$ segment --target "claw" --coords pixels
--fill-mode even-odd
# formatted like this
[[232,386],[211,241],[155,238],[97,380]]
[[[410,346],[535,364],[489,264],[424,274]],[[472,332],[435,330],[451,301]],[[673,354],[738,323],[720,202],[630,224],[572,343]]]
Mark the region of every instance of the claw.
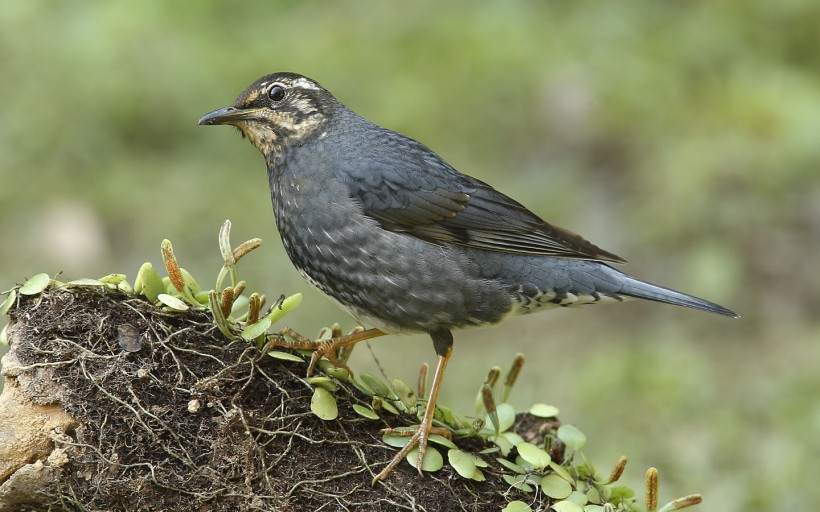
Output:
[[393,458],[383,470],[377,474],[372,481],[373,486],[379,481],[385,480],[389,475],[414,447],[418,446],[418,457],[416,468],[421,476],[424,457],[429,437],[433,433],[443,435],[451,439],[452,435],[448,429],[432,426],[435,410],[435,405],[446,365],[451,355],[452,348],[448,347],[444,353],[439,355],[429,399],[421,422],[417,429],[413,430],[395,431],[391,428],[381,432],[394,433],[401,435],[410,435],[408,442]]
[[[386,334],[378,329],[371,329],[365,330],[361,327],[356,327],[347,335],[341,335],[341,331],[337,328],[332,329],[332,338],[320,341],[314,341],[299,334],[290,328],[285,328],[280,331],[280,337],[269,340],[262,349],[263,354],[278,347],[307,350],[313,351],[307,372],[308,377],[312,376],[320,359],[324,357],[338,368],[344,368],[353,375],[352,371],[343,361],[349,353],[350,347],[359,342]],[[291,338],[293,342],[285,340],[284,336]]]

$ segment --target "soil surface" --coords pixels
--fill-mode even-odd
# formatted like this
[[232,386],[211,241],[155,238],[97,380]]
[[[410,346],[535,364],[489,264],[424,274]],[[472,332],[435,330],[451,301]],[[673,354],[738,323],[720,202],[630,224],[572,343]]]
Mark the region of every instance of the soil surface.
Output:
[[[243,340],[227,341],[203,311],[169,312],[129,295],[92,288],[50,289],[35,297],[22,296],[10,315],[9,337],[16,359],[31,376],[49,381],[57,388],[39,399],[40,403],[57,401],[80,425],[55,441],[55,449],[65,449],[68,456],[41,505],[61,510],[198,511],[335,511],[339,510],[498,511],[510,500],[521,499],[538,508],[538,497],[512,489],[491,467],[486,469],[486,483],[462,479],[447,463],[441,471],[421,476],[408,464],[401,464],[385,483],[371,487],[372,477],[390,460],[396,449],[383,444],[379,429],[418,423],[409,415],[370,420],[353,412],[352,404],[370,405],[370,398],[344,382],[335,394],[339,404],[339,418],[324,422],[309,410],[313,389],[304,380],[306,364],[261,357],[259,351]],[[534,440],[556,422],[533,422],[531,416],[521,434]]]

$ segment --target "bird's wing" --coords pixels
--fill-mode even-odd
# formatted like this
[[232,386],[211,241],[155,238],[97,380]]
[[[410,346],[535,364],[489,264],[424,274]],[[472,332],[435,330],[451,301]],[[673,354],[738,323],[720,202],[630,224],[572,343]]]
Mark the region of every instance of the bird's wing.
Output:
[[383,228],[396,232],[401,232],[435,243],[448,243],[492,251],[617,262],[625,262],[622,258],[601,249],[574,233],[546,223],[519,203],[477,179],[462,174],[448,165],[429,149],[412,139],[399,136],[398,140],[393,138],[389,146],[373,152],[365,158],[358,158],[344,169],[341,177],[347,184],[352,197],[360,202],[366,214],[379,222]]

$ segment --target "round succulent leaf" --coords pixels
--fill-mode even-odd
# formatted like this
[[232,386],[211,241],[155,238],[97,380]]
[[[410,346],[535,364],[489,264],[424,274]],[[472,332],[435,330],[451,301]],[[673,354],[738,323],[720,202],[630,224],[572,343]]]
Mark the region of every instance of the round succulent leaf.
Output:
[[191,274],[184,268],[179,269],[185,283],[189,288],[192,294],[196,295],[201,291],[201,287]]
[[157,294],[157,299],[163,304],[167,306],[172,309],[180,311],[185,311],[189,309],[189,306],[184,302],[178,298],[164,293]]
[[584,512],[605,512],[605,507],[601,505],[588,505],[584,507]]
[[26,281],[19,289],[19,293],[22,295],[35,295],[40,293],[47,288],[51,278],[45,273],[41,273],[33,276]]
[[[442,455],[435,447],[427,446],[422,463],[422,471],[429,472],[434,472],[440,470],[444,464]],[[418,447],[416,447],[407,454],[406,459],[415,469],[419,455],[418,452]]]
[[560,426],[557,432],[557,437],[569,447],[576,451],[581,449],[586,444],[586,436],[576,426],[565,424]]
[[253,340],[266,333],[271,325],[271,321],[268,317],[263,317],[256,322],[245,327],[241,333],[241,337],[247,341]]
[[567,498],[572,492],[572,486],[565,480],[556,474],[550,474],[543,477],[540,484],[543,491],[546,495],[554,499],[558,499],[559,500]]
[[478,468],[477,467],[471,479],[478,482],[482,482],[486,481],[486,478],[483,472]]
[[607,499],[609,502],[620,500],[627,500],[633,498],[635,494],[633,489],[626,486],[613,486],[609,488],[609,495]]
[[532,415],[543,418],[550,418],[555,417],[559,414],[559,410],[556,406],[540,403],[538,403],[531,406],[528,412]]
[[516,473],[525,474],[526,470],[521,466],[504,458],[496,458],[497,462],[506,468]]
[[6,346],[9,344],[8,341],[8,337],[7,332],[8,324],[7,324],[3,326],[3,327],[0,331],[0,346]]
[[549,462],[549,467],[559,476],[571,484],[574,484],[575,480],[565,468],[554,461]]
[[145,296],[151,303],[156,302],[157,296],[165,291],[165,285],[159,275],[150,262],[146,262],[141,267],[138,272],[135,282],[135,291]]
[[[134,292],[133,288],[130,283],[126,280],[124,280],[117,284],[117,289],[127,294],[133,294]],[[207,304],[207,297],[206,295],[206,301],[202,304]]]
[[476,455],[470,454],[473,459],[475,465],[480,468],[484,468],[489,467],[489,463],[484,460]]
[[312,377],[306,378],[307,383],[314,387],[320,387],[332,392],[338,391],[338,387],[331,378],[324,376],[316,376]]
[[[352,384],[363,394],[369,397],[372,397],[376,394],[357,377],[352,380]],[[323,360],[319,362],[321,363]]]
[[445,447],[451,449],[456,449],[457,447],[451,440],[444,436],[437,434],[433,434],[429,436],[428,440],[437,444]]
[[508,431],[503,433],[499,435],[505,439],[514,446],[515,446],[526,441],[518,434],[514,432]]
[[284,299],[278,307],[274,307],[267,317],[270,319],[271,323],[275,323],[282,318],[297,308],[300,304],[302,300],[302,293],[296,293]]
[[125,274],[109,274],[99,279],[99,282],[116,286],[127,278]]
[[551,460],[550,456],[547,452],[528,442],[523,442],[516,445],[517,450],[522,459],[533,466],[538,469],[542,469],[548,465]]
[[584,512],[583,507],[571,501],[565,500],[552,504],[551,507],[555,512]]
[[386,444],[393,447],[402,448],[408,443],[410,436],[403,436],[395,434],[387,433],[383,434],[382,441]]
[[590,486],[586,492],[587,500],[592,503],[598,504],[602,503],[601,496],[598,490],[595,486]]
[[267,355],[276,359],[288,361],[299,362],[304,362],[304,359],[299,355],[287,352],[274,350],[267,352]]
[[325,389],[317,386],[314,391],[311,401],[311,411],[319,418],[327,421],[335,419],[338,417],[338,409],[336,400],[332,393]]
[[465,478],[471,479],[477,470],[473,457],[469,454],[458,449],[450,449],[448,452],[448,460],[450,464],[456,471],[459,475]]
[[348,381],[350,377],[350,373],[348,369],[344,368],[334,368],[336,367],[325,370],[325,373],[339,380],[344,381]]
[[489,440],[498,446],[503,456],[507,456],[514,446],[514,444],[509,441],[503,436],[495,436]]
[[386,411],[392,414],[396,415],[400,414],[397,408],[393,406],[390,402],[383,400],[381,403],[381,408]]
[[501,477],[511,486],[522,491],[529,493],[533,492],[532,486],[527,483],[527,477],[519,475],[516,476],[505,474]]
[[3,316],[7,314],[13,305],[17,297],[17,289],[12,289],[0,307],[0,316]]
[[370,408],[363,406],[359,404],[353,404],[352,407],[355,412],[364,417],[373,420],[378,420],[379,418],[378,414]]
[[[230,316],[239,317],[239,312],[248,309],[249,299],[244,295],[240,295],[235,297],[231,309]],[[197,300],[199,300],[198,297],[197,295]]]
[[409,386],[400,379],[396,378],[391,383],[393,391],[408,409],[414,406],[416,401],[415,393],[411,390]]
[[65,287],[84,287],[101,286],[109,286],[99,280],[95,279],[87,278],[80,278],[82,279],[73,280],[65,283]]
[[497,406],[497,411],[499,422],[499,431],[504,432],[508,430],[513,424],[515,420],[515,410],[513,406],[507,403],[503,403]]
[[510,502],[500,511],[503,512],[532,512],[532,508],[528,504],[524,502],[519,500],[514,501]]
[[368,387],[377,395],[383,397],[388,397],[393,394],[389,389],[386,384],[382,382],[379,378],[367,373],[361,373],[360,377],[363,382]]
[[588,499],[586,495],[582,492],[576,490],[567,495],[567,500],[578,504],[579,505],[583,506],[588,503]]

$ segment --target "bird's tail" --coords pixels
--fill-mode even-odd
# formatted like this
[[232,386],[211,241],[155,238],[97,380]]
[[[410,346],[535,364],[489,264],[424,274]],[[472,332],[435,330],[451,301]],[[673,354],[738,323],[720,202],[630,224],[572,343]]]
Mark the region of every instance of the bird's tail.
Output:
[[623,295],[702,310],[713,313],[735,318],[739,318],[738,314],[724,307],[709,301],[673,290],[625,276],[626,280],[622,283],[623,287],[619,293]]

